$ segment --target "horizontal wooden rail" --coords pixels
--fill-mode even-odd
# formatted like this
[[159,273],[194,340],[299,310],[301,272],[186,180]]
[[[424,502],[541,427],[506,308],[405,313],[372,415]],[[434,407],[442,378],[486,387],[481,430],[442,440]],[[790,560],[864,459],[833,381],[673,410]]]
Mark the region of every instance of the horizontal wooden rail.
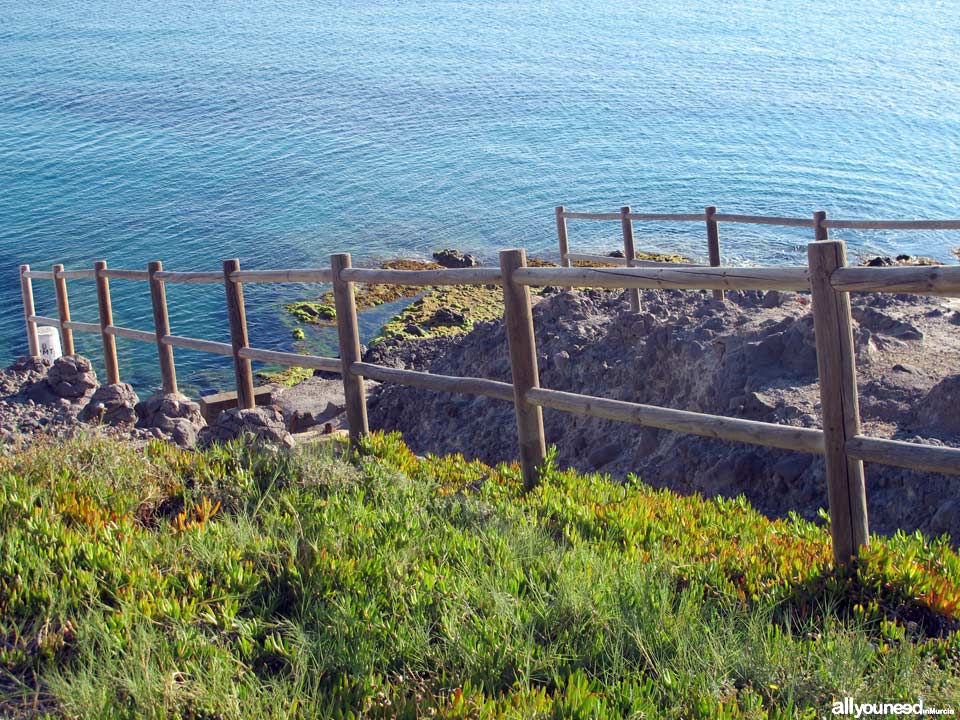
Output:
[[934,446],[859,435],[845,442],[845,451],[849,456],[865,461],[924,471],[960,475],[960,448]]
[[63,270],[56,273],[56,279],[94,279],[96,276],[96,270],[90,269]]
[[112,336],[135,340],[143,342],[156,343],[156,332],[146,331],[111,325],[102,330]]
[[[821,223],[823,227],[837,229],[894,230],[960,230],[960,219],[926,220],[858,220],[824,219]],[[815,223],[812,218],[803,218],[721,213],[717,213],[712,217],[718,222],[795,227],[814,227]],[[688,222],[701,222],[705,219],[703,213],[640,213],[632,212],[626,215],[626,219],[638,221]],[[562,211],[560,217],[570,219],[595,220],[621,220],[624,216],[620,213],[584,212]]]
[[300,367],[337,373],[341,373],[341,361],[337,358],[333,358],[318,356],[266,350],[248,347],[239,350],[238,354],[240,358],[295,367]]
[[37,325],[55,327],[60,327],[60,319],[46,316],[32,315],[28,317],[29,321]]
[[960,220],[837,220],[826,219],[822,223],[824,227],[839,229],[917,230],[960,230]]
[[601,213],[579,212],[566,211],[562,213],[562,217],[569,219],[596,220],[621,220],[621,213]]
[[625,257],[617,257],[591,253],[573,253],[567,252],[564,257],[571,262],[596,262],[619,266],[627,266],[627,261]]
[[513,386],[509,383],[480,378],[456,377],[388,367],[362,362],[353,362],[349,368],[353,373],[379,381],[423,388],[443,392],[485,396],[513,403]]
[[881,292],[944,295],[960,294],[960,267],[952,266],[909,266],[905,267],[846,267],[835,270],[831,276],[831,284],[835,290],[847,292]]
[[[326,267],[321,269],[296,269],[274,270],[240,270],[231,272],[229,278],[233,282],[258,283],[256,282],[285,283],[303,282],[308,283],[328,283],[332,281],[332,271]],[[221,281],[224,279],[221,274]]]
[[498,284],[502,277],[498,268],[448,268],[432,270],[403,270],[381,269],[348,268],[341,271],[341,279],[346,282],[391,284],[415,286],[464,285],[477,285]]
[[824,436],[821,430],[788,426],[671,409],[540,388],[528,390],[526,397],[528,401],[542,407],[601,418],[725,440],[816,454],[824,454]]
[[55,280],[53,271],[39,271],[31,270],[23,273],[24,277],[30,279],[51,280]]
[[632,212],[625,214],[627,220],[641,221],[692,222],[704,222],[704,213],[677,213],[673,214],[653,213],[641,213]]
[[223,276],[222,272],[186,272],[164,271],[159,271],[155,273],[155,278],[163,282],[184,283],[215,283],[219,284],[223,282]]
[[[226,356],[233,356],[232,347],[230,344],[173,335],[166,335],[160,341],[165,345]],[[223,282],[223,276],[220,272],[220,281]]]
[[149,281],[150,277],[148,271],[135,270],[113,269],[105,269],[100,272],[100,276],[111,279],[119,279],[139,281]]
[[[567,253],[566,258],[572,262],[590,262],[605,263],[620,266],[627,266],[627,260],[623,257],[612,257],[598,254],[584,253]],[[669,261],[653,261],[636,259],[632,262],[631,267],[649,267],[658,268],[663,267],[667,268],[674,267],[707,267],[707,266],[695,263],[681,263]]]
[[718,222],[724,222],[746,224],[753,224],[783,226],[802,227],[814,227],[814,221],[810,218],[800,218],[730,214],[716,213],[713,218]]
[[642,289],[729,290],[769,290],[800,291],[809,290],[807,267],[759,268],[690,267],[654,269],[632,268],[536,268],[526,267],[517,270],[514,275],[515,281],[522,285],[537,286],[585,287],[615,289],[638,288]]
[[62,322],[62,326],[66,329],[84,332],[100,334],[101,328],[98,323],[90,323],[75,321],[71,321]]

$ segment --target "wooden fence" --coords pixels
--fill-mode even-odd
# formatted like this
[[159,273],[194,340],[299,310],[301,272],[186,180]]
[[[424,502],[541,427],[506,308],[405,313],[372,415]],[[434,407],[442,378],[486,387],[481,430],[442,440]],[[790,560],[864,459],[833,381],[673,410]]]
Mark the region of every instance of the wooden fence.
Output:
[[[814,212],[811,218],[764,216],[718,213],[716,206],[707,206],[703,213],[634,213],[628,205],[614,213],[569,211],[563,206],[556,206],[555,213],[559,253],[562,267],[569,267],[577,261],[639,267],[664,267],[665,262],[636,259],[636,246],[634,222],[673,223],[704,223],[706,232],[708,267],[721,267],[719,224],[726,223],[813,228],[815,241],[828,240],[828,229],[891,230],[960,230],[960,220],[830,220],[824,211]],[[623,258],[587,253],[570,253],[568,219],[595,221],[619,221],[623,240]],[[639,291],[632,290],[630,296],[631,308],[639,309]],[[723,300],[722,290],[714,290],[714,298]],[[676,262],[668,265],[676,268]]]
[[[522,476],[527,487],[534,487],[546,455],[541,408],[546,408],[713,438],[825,456],[834,562],[848,564],[869,541],[863,461],[960,475],[960,449],[863,436],[860,426],[849,292],[882,292],[960,295],[960,267],[930,266],[872,268],[847,266],[844,243],[822,239],[809,245],[807,266],[766,268],[701,266],[587,268],[583,267],[528,267],[523,249],[500,252],[500,267],[409,271],[352,268],[349,254],[332,255],[330,269],[242,270],[237,260],[224,261],[222,272],[169,272],[155,261],[145,270],[114,270],[101,261],[90,270],[65,270],[60,264],[45,272],[19,267],[30,353],[38,354],[37,325],[48,325],[60,328],[64,353],[74,353],[73,331],[97,333],[102,337],[108,383],[120,382],[115,337],[156,343],[164,392],[177,391],[173,348],[184,348],[233,357],[239,407],[254,407],[251,360],[337,372],[343,377],[351,441],[355,444],[368,430],[363,378],[444,392],[479,395],[515,404]],[[795,427],[640,404],[540,388],[530,291],[530,286],[590,287],[638,291],[642,289],[811,291],[812,295],[823,420],[822,429]],[[501,284],[513,382],[439,375],[366,363],[361,360],[354,290],[355,282],[417,286]],[[280,352],[251,346],[247,328],[242,285],[257,282],[333,283],[340,358]],[[231,338],[230,344],[173,335],[168,322],[165,283],[224,283]],[[109,280],[131,280],[149,283],[154,320],[153,332],[113,325]],[[100,323],[71,320],[66,280],[96,280]],[[58,318],[35,315],[32,280],[53,280],[57,298]],[[713,221],[747,222],[760,219],[713,214]],[[558,219],[587,216],[558,210]],[[814,221],[804,221],[825,237],[825,228]],[[649,215],[626,213],[615,217],[647,219]],[[689,219],[693,216],[659,216],[655,219]],[[778,224],[801,222],[773,217]],[[589,216],[612,220],[611,214]],[[576,258],[564,250],[564,261]]]

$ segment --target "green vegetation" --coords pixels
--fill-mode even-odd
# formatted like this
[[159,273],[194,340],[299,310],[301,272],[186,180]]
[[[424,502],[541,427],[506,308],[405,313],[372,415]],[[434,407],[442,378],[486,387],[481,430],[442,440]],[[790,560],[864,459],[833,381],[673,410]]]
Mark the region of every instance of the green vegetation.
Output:
[[332,305],[323,302],[299,301],[298,302],[290,303],[284,305],[284,310],[299,322],[304,323],[320,323],[333,320],[336,316],[335,309]]
[[928,706],[955,706],[960,697],[956,616],[960,599],[960,559],[945,543],[911,535],[876,541],[859,566],[845,575],[828,572],[829,538],[824,528],[800,520],[768,521],[739,500],[708,500],[549,469],[538,489],[524,496],[516,467],[491,468],[456,457],[417,459],[396,436],[374,436],[361,456],[339,455],[329,445],[282,453],[233,446],[192,454],[155,441],[142,450],[104,440],[50,441],[0,460],[0,714],[95,718],[428,717],[461,718],[820,718],[834,698],[850,695],[860,702],[924,699]]
[[498,287],[464,285],[433,288],[386,323],[371,344],[387,339],[400,338],[404,339],[459,335],[470,331],[476,323],[500,318],[503,311],[502,290]]
[[255,374],[255,379],[258,385],[276,384],[291,387],[313,376],[314,372],[312,369],[292,366],[288,366],[274,371],[262,371]]

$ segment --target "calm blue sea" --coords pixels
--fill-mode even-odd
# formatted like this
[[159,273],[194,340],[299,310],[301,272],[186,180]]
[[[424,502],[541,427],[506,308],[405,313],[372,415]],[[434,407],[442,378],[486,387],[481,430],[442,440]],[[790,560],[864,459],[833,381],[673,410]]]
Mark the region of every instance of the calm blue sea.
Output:
[[[332,251],[352,250],[356,259],[423,254],[449,245],[492,259],[499,248],[521,246],[541,256],[556,252],[552,206],[609,211],[629,203],[637,210],[691,212],[715,203],[722,211],[805,215],[822,208],[835,217],[933,218],[960,215],[960,1],[891,0],[745,0],[492,2],[388,0],[284,2],[95,0],[33,3],[0,0],[0,300],[0,361],[5,364],[25,349],[16,265],[86,267],[102,257],[115,267],[140,267],[157,258],[169,269],[218,269],[223,258],[238,256],[246,268],[322,265]],[[809,231],[724,225],[721,235],[727,257],[755,263],[800,260]],[[168,288],[174,333],[225,340],[223,290],[218,285]],[[248,286],[253,341],[262,347],[295,348],[279,307],[285,298],[311,295],[312,287]],[[948,260],[960,233],[835,233],[859,252],[920,253]],[[703,227],[637,225],[640,247],[703,255]],[[177,350],[178,373],[189,390],[223,386],[230,364],[223,359]],[[113,281],[117,323],[150,329],[147,286]],[[158,381],[153,347],[121,341],[121,373],[143,391]],[[571,222],[571,242],[576,249],[613,248],[618,242],[618,224]],[[97,315],[88,280],[69,283],[75,319],[93,321]],[[36,282],[39,311],[54,315],[51,284]],[[97,336],[78,335],[79,350],[99,359]],[[321,351],[331,343],[327,333],[313,332],[306,345]]]

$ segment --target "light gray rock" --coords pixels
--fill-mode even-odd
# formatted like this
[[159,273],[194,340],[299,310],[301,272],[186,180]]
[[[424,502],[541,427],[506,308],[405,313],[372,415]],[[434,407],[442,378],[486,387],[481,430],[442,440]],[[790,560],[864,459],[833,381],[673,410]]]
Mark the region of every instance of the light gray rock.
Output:
[[331,420],[346,410],[342,380],[332,380],[319,377],[312,377],[292,387],[284,389],[275,396],[274,404],[282,413],[286,429],[292,433],[301,432]]

